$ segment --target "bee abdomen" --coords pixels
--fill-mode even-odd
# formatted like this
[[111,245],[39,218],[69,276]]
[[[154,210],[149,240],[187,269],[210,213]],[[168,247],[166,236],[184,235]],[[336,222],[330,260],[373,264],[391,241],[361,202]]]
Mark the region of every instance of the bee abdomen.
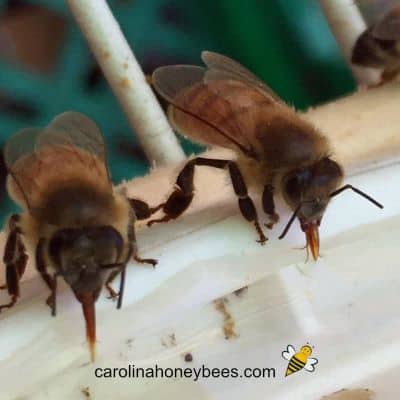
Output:
[[306,363],[302,361],[295,356],[293,356],[290,360],[286,371],[285,376],[287,376],[294,373],[299,371],[304,368],[304,367]]

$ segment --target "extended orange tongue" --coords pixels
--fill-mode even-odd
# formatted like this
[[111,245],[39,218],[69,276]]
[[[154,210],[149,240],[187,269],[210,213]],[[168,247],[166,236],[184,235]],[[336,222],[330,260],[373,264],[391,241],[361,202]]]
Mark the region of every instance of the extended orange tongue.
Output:
[[91,357],[91,361],[94,362],[95,360],[95,353],[96,331],[95,304],[94,298],[93,294],[89,292],[90,293],[80,294],[77,299],[81,302],[86,324],[86,334],[90,353]]
[[315,261],[318,259],[319,255],[319,229],[317,224],[311,224],[304,230],[306,235],[307,245]]

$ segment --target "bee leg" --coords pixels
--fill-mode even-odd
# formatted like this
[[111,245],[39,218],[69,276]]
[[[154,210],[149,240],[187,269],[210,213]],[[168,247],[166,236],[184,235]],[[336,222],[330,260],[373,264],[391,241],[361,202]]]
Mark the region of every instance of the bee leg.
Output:
[[143,259],[138,255],[137,250],[137,245],[135,232],[134,228],[133,223],[131,223],[128,229],[128,238],[130,242],[131,246],[131,250],[134,260],[140,263],[150,264],[154,267],[157,265],[158,261],[154,259]]
[[[126,265],[133,255],[135,260],[141,262],[145,263],[149,263],[153,265],[153,268],[157,264],[157,260],[151,259],[141,259],[137,254],[137,248],[136,237],[134,227],[134,219],[132,215],[131,221],[128,227],[128,231],[129,249],[123,267],[119,270],[112,272],[106,282],[105,286],[109,293],[112,300],[118,297],[117,309],[120,309],[122,305],[123,296],[125,284],[126,272]],[[116,278],[121,273],[120,283],[120,287],[119,292],[116,292],[111,286],[112,281]]]
[[17,302],[20,292],[19,282],[26,267],[28,257],[25,251],[25,248],[21,240],[21,231],[17,224],[19,220],[19,216],[15,213],[10,219],[8,224],[9,226],[9,233],[4,250],[3,261],[6,267],[6,285],[2,286],[2,288],[7,289],[11,298],[9,302],[0,306],[0,311],[5,308],[11,308]]
[[194,185],[193,185],[195,166],[207,166],[222,169],[228,169],[230,175],[233,188],[235,193],[238,198],[239,207],[242,214],[248,222],[253,222],[259,236],[259,241],[262,245],[267,240],[260,226],[254,204],[252,200],[248,195],[247,187],[245,183],[242,175],[236,163],[230,160],[207,159],[207,158],[198,157],[189,161],[184,167],[178,176],[176,183],[177,188],[174,191],[163,205],[163,209],[165,216],[159,219],[149,221],[148,225],[159,222],[166,222],[179,216],[189,207],[194,195]]
[[41,238],[38,243],[36,250],[35,256],[36,260],[36,267],[39,273],[46,284],[51,291],[51,294],[47,297],[46,303],[51,309],[51,315],[54,316],[56,315],[56,303],[57,281],[56,276],[52,277],[48,272],[45,264],[43,252],[44,251],[45,239]]
[[150,207],[146,202],[136,199],[131,198],[133,199],[128,199],[133,210],[134,210],[136,218],[139,220],[143,220],[148,218],[153,214],[162,208],[164,204],[161,204],[155,207]]
[[140,257],[136,254],[133,257],[136,262],[145,264],[149,264],[153,266],[154,268],[157,265],[158,261],[154,259],[144,259]]
[[[17,237],[17,234],[12,229],[8,235],[6,245],[4,249],[3,261],[5,265],[9,264],[12,260],[14,256],[15,249]],[[4,290],[7,289],[7,271],[6,273],[6,282],[5,284],[0,286],[0,290]]]
[[242,175],[236,163],[231,161],[230,160],[228,166],[232,184],[234,191],[238,198],[239,207],[242,214],[247,221],[255,223],[254,224],[257,232],[259,236],[258,242],[263,245],[268,239],[264,234],[261,228],[259,223],[256,209],[252,200],[248,195],[247,187],[245,183]]
[[154,219],[147,222],[147,225],[150,226],[156,223],[168,222],[169,221],[177,218],[189,207],[194,195],[194,188],[193,184],[195,165],[201,165],[198,160],[205,160],[207,159],[196,158],[187,162],[186,164],[179,174],[176,180],[176,188],[166,201],[157,207],[162,208],[165,215],[158,219]]
[[122,271],[118,270],[117,270],[112,272],[106,281],[105,286],[105,287],[109,293],[109,294],[108,298],[114,301],[118,298],[119,295],[111,286],[112,283],[119,274]]
[[269,184],[265,185],[264,190],[262,196],[262,204],[264,212],[269,216],[270,222],[267,224],[265,224],[268,229],[272,229],[275,224],[279,221],[279,215],[275,212],[274,193],[274,189],[272,185],[273,184]]
[[21,279],[26,269],[28,258],[27,254],[25,252],[25,247],[22,242],[22,241],[19,240],[17,243],[18,249],[19,254],[21,255],[21,259],[19,263],[18,262],[17,267],[19,278],[20,279]]

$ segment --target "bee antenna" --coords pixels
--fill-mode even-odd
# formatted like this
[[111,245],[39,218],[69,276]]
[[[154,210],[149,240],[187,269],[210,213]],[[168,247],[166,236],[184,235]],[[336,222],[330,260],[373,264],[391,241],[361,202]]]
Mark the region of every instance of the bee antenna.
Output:
[[336,196],[344,191],[348,189],[350,189],[361,196],[368,200],[376,206],[382,209],[385,207],[380,203],[359,189],[349,184],[348,184],[344,186],[331,193],[330,196],[331,198]]
[[300,209],[301,205],[301,203],[300,203],[293,213],[290,219],[284,229],[282,233],[279,237],[279,239],[283,239],[289,230],[297,215]]

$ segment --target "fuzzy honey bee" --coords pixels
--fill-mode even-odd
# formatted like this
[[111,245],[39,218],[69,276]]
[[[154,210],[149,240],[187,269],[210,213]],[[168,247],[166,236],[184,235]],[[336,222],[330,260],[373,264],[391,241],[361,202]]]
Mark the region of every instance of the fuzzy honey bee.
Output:
[[[10,296],[10,301],[0,306],[0,310],[12,307],[20,297],[20,282],[28,260],[27,249],[33,249],[36,268],[51,292],[47,300],[54,317],[56,310],[57,277],[62,277],[71,288],[77,300],[81,303],[86,324],[86,333],[92,361],[95,357],[96,326],[95,315],[95,303],[104,284],[113,298],[118,298],[117,308],[121,307],[122,303],[126,269],[126,265],[131,258],[141,263],[157,264],[154,259],[142,259],[138,256],[134,227],[135,220],[148,218],[153,210],[141,200],[131,199],[113,189],[106,163],[106,148],[100,131],[92,120],[76,112],[66,112],[56,117],[46,128],[30,128],[19,131],[7,141],[4,152],[8,173],[7,189],[12,199],[25,210],[21,214],[12,215],[6,227],[7,235],[3,259],[5,265],[6,287]],[[120,274],[119,294],[113,290],[110,283]]]
[[306,237],[307,248],[316,260],[319,255],[319,225],[330,199],[347,189],[351,189],[382,209],[381,204],[351,185],[340,186],[343,178],[343,168],[331,156],[331,151],[327,138],[316,128],[283,102],[270,88],[242,65],[223,55],[206,51],[201,54],[206,67],[181,65],[158,68],[153,74],[153,83],[157,92],[169,102],[168,114],[171,122],[177,131],[200,143],[225,147],[234,150],[237,155],[236,161],[199,157],[189,160],[177,177],[175,189],[166,201],[159,205],[165,215],[148,223],[164,222],[178,217],[189,207],[194,195],[194,174],[196,165],[228,170],[233,188],[238,200],[239,209],[246,220],[254,224],[260,244],[268,240],[262,230],[254,203],[249,196],[246,182],[250,182],[255,186],[262,189],[262,206],[270,221],[269,228],[278,221],[274,200],[276,192],[281,192],[286,202],[292,210],[293,214],[280,238],[284,237],[296,217]]
[[304,369],[309,372],[315,372],[315,366],[319,361],[315,358],[311,358],[310,356],[312,353],[312,347],[308,344],[301,347],[299,352],[296,352],[294,347],[292,345],[288,345],[286,350],[282,352],[282,357],[289,362],[285,373],[285,377],[300,371]]
[[389,10],[378,22],[367,29],[359,36],[354,46],[351,60],[353,64],[362,66],[375,68],[383,70],[381,76],[381,83],[387,82],[397,77],[400,72],[400,4]]

